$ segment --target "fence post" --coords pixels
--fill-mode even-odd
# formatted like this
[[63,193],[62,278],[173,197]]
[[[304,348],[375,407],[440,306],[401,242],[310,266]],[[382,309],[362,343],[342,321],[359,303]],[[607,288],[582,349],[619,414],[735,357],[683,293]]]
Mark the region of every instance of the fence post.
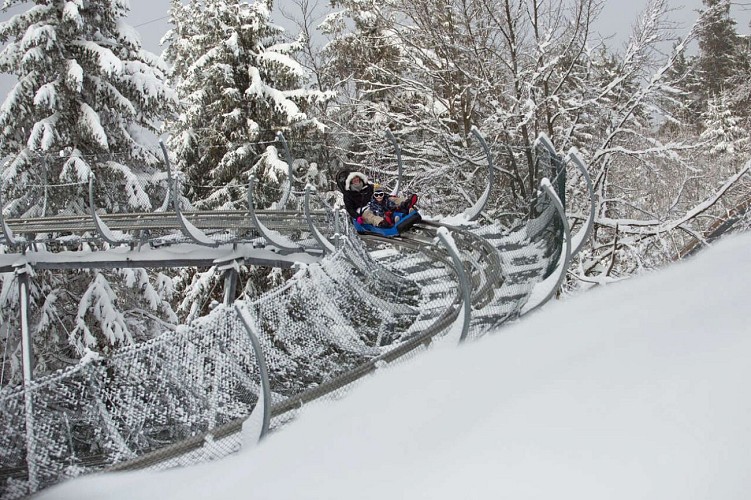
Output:
[[344,209],[334,210],[334,225],[335,233],[339,237],[336,241],[336,247],[339,249],[345,245],[348,234],[352,225],[349,218]]
[[224,282],[223,304],[226,306],[232,305],[236,296],[237,284],[239,277],[239,264],[237,260],[232,260],[232,261],[219,265],[217,269],[223,272]]
[[171,167],[168,152],[164,143],[160,139],[159,144],[162,151],[167,172],[167,179],[172,198],[173,206],[178,223],[182,233],[193,242],[200,245],[217,247],[219,244],[209,237],[187,220],[181,210],[180,205],[178,182],[177,177],[172,177]]
[[322,248],[325,253],[332,253],[336,250],[335,246],[330,243],[326,237],[322,234],[320,232],[314,224],[310,208],[310,200],[311,194],[315,193],[315,188],[309,184],[305,188],[305,196],[304,213],[311,233]]
[[[255,355],[259,371],[260,385],[261,389],[257,405],[261,405],[261,427],[257,438],[259,442],[267,433],[269,428],[271,412],[271,392],[267,366],[260,342],[255,332],[255,322],[249,317],[248,312],[235,303],[235,309],[251,341]],[[255,409],[251,414],[252,419],[255,415]]]
[[251,174],[248,184],[248,211],[252,223],[268,245],[276,246],[282,253],[287,252],[297,252],[304,251],[304,249],[283,237],[277,232],[273,232],[266,227],[259,219],[254,206],[253,195],[254,186],[256,179]]
[[[536,284],[528,301],[522,308],[520,314],[523,315],[533,311],[540,307],[553,297],[563,282],[569,265],[571,261],[572,249],[570,227],[566,218],[565,210],[551,183],[547,178],[543,178],[541,182],[541,190],[548,197],[558,216],[563,229],[563,241],[564,249],[559,257],[556,265],[548,276],[541,282]],[[555,273],[556,269],[558,272],[557,276]]]
[[92,172],[89,176],[89,202],[90,214],[96,231],[100,238],[111,245],[116,246],[121,244],[130,242],[131,238],[123,239],[118,239],[106,224],[99,216],[96,211],[96,208],[94,192],[94,184],[96,180],[94,173]]
[[471,289],[468,277],[464,268],[464,264],[461,260],[452,237],[449,232],[445,227],[440,227],[437,232],[437,236],[448,252],[452,259],[453,266],[457,275],[463,301],[463,307],[464,311],[462,328],[459,343],[463,342],[466,338],[469,329],[471,317]]
[[15,272],[19,285],[20,316],[23,366],[24,392],[26,443],[26,459],[28,475],[29,493],[37,491],[39,484],[36,462],[34,427],[33,402],[31,385],[33,380],[33,371],[32,360],[33,356],[30,330],[29,325],[29,282],[32,271],[27,262],[16,267]]
[[473,221],[478,217],[484,209],[488,201],[494,182],[494,167],[489,148],[484,138],[479,132],[476,127],[472,126],[471,132],[479,142],[482,147],[485,154],[488,166],[488,173],[486,186],[483,192],[474,205],[466,210],[464,213],[468,221]]
[[583,160],[579,156],[578,151],[572,147],[568,154],[568,159],[580,172],[584,178],[587,186],[587,190],[590,202],[587,220],[583,224],[583,226],[576,235],[572,236],[572,244],[573,248],[571,252],[572,257],[578,254],[588,239],[592,232],[596,215],[596,205],[593,184]]

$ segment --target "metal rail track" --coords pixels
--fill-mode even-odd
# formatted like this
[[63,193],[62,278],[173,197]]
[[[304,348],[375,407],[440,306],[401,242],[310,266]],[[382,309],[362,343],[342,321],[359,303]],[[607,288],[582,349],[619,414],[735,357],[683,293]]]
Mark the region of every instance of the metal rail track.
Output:
[[[96,231],[96,225],[89,215],[71,215],[29,219],[7,219],[6,223],[14,233],[20,235],[42,233],[71,233]],[[174,212],[135,212],[120,214],[104,214],[99,216],[110,229],[121,231],[163,230],[168,229],[180,230],[180,226],[177,216]],[[253,229],[249,212],[245,211],[193,211],[182,213],[192,224],[201,229],[212,229],[216,230],[245,228]],[[264,222],[304,227],[299,211],[272,211],[256,211],[260,219]],[[315,219],[325,218],[325,211],[310,212]]]

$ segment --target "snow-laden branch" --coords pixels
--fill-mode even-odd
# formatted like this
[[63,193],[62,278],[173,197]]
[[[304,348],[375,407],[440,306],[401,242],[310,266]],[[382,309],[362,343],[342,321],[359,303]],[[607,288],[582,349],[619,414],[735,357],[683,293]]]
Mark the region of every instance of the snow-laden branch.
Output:
[[[669,221],[662,221],[655,219],[648,220],[626,219],[615,219],[603,217],[597,219],[596,223],[601,226],[615,228],[617,227],[619,231],[629,233],[637,233],[644,236],[648,236],[662,234],[683,226],[688,222],[715,205],[731,187],[737,183],[741,178],[751,170],[751,159],[737,173],[728,178],[722,186],[714,193],[680,217]],[[645,231],[646,228],[653,228],[648,230]]]

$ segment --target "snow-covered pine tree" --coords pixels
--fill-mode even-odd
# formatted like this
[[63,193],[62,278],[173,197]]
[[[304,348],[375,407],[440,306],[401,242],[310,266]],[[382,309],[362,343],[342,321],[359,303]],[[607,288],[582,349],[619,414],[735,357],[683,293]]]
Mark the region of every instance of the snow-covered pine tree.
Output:
[[175,28],[162,39],[169,44],[164,57],[173,65],[171,78],[180,98],[181,108],[178,118],[168,123],[170,151],[175,155],[177,167],[185,173],[189,197],[198,208],[236,208],[245,206],[245,188],[250,174],[258,179],[254,202],[263,209],[278,199],[278,187],[286,174],[286,165],[273,143],[278,130],[284,130],[287,136],[322,126],[306,114],[306,109],[329,98],[330,94],[305,89],[306,70],[291,57],[300,48],[298,43],[285,43],[282,38],[283,29],[270,21],[271,0],[260,0],[250,3],[240,0],[191,0],[185,4],[178,0],[172,0],[170,11]]
[[[684,133],[692,134],[701,128],[701,121],[703,101],[701,95],[703,91],[699,71],[697,71],[698,57],[681,52],[675,59],[674,64],[666,71],[666,76],[670,84],[670,92],[665,92],[670,100],[663,107],[665,114],[665,119],[660,128],[662,133],[674,136]],[[673,44],[674,51],[677,45]]]
[[701,74],[703,83],[702,87],[706,106],[708,99],[726,89],[730,79],[736,71],[740,46],[740,41],[735,28],[736,22],[730,15],[730,0],[703,0],[703,4],[708,8],[703,13],[698,37],[700,52],[698,62],[698,67]]
[[740,119],[732,113],[724,94],[710,99],[707,110],[703,115],[704,129],[700,137],[709,147],[710,155],[715,156],[726,154],[731,155],[741,153],[747,150],[749,143],[748,131],[743,129],[740,125]]
[[[174,93],[164,84],[166,68],[155,55],[143,50],[137,32],[123,21],[129,9],[127,0],[59,1],[36,0],[28,10],[0,23],[0,41],[6,45],[0,53],[0,71],[14,75],[18,80],[0,108],[0,157],[10,158],[2,167],[1,176],[6,216],[32,216],[79,213],[87,208],[87,184],[92,173],[97,178],[97,205],[109,211],[152,208],[144,189],[158,169],[159,156],[153,154],[146,138],[159,130],[160,124],[175,106]],[[134,288],[127,276],[113,273],[41,273],[31,280],[37,363],[39,370],[59,368],[61,359],[75,359],[85,347],[105,348],[151,334],[149,326],[156,316],[175,317],[171,310],[164,313],[164,303],[147,298],[141,310],[148,318],[123,312],[124,303],[118,295]],[[18,320],[12,293],[3,295],[2,313],[11,323]],[[4,275],[3,289],[15,287],[12,275]],[[4,0],[3,9],[23,3],[19,0]],[[78,328],[84,318],[94,319],[84,328]],[[43,189],[46,184],[57,184],[60,188]]]
[[[150,208],[148,198],[141,193],[138,177],[149,173],[158,160],[144,143],[144,134],[157,132],[161,122],[174,108],[174,94],[164,83],[165,68],[153,54],[142,50],[138,33],[122,21],[128,10],[127,0],[106,0],[95,2],[52,2],[37,0],[34,6],[0,25],[0,41],[7,43],[0,56],[0,70],[14,75],[19,79],[0,108],[0,153],[13,159],[3,167],[2,182],[12,198],[28,196],[30,184],[65,182],[87,183],[92,172],[100,184],[123,183],[132,189],[112,189],[98,201],[106,209],[116,206]],[[59,200],[59,210],[74,206],[77,199],[85,199],[85,192],[79,191],[72,195],[68,189],[65,200]],[[26,207],[39,205],[42,201],[26,199]],[[19,4],[21,0],[5,0],[4,7]]]
[[702,0],[706,8],[703,12],[699,35],[699,54],[697,58],[699,73],[702,83],[697,98],[701,113],[706,111],[715,97],[722,93],[734,114],[748,124],[751,120],[751,86],[748,79],[751,74],[751,44],[748,36],[740,36],[736,29],[736,21],[731,12],[731,2],[727,0]]

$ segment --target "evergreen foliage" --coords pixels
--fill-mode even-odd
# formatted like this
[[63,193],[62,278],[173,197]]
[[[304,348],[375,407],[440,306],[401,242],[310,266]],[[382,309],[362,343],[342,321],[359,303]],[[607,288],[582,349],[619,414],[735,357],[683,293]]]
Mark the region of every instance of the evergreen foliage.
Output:
[[270,21],[271,0],[249,3],[239,0],[192,0],[185,4],[174,0],[170,10],[174,27],[163,39],[169,43],[164,56],[172,65],[171,79],[181,100],[180,115],[168,124],[171,135],[169,145],[176,158],[177,167],[185,173],[189,196],[198,208],[237,208],[245,206],[244,188],[251,174],[259,180],[254,200],[260,208],[268,206],[279,197],[277,189],[286,176],[286,165],[272,144],[279,130],[300,130],[321,125],[305,113],[308,108],[327,99],[329,94],[307,90],[302,86],[306,79],[304,68],[291,57],[299,48],[299,43],[285,43],[281,37],[283,30]]
[[727,90],[730,79],[735,72],[739,61],[739,39],[735,27],[736,23],[730,15],[730,0],[703,0],[703,4],[707,7],[699,32],[698,38],[700,51],[698,68],[701,73],[705,99],[718,95]]
[[[164,84],[164,67],[154,55],[142,50],[138,33],[122,21],[128,10],[127,0],[109,0],[94,2],[50,2],[37,0],[29,10],[0,24],[0,41],[7,43],[0,56],[0,70],[14,75],[19,79],[0,108],[0,155],[12,157],[2,171],[2,183],[13,199],[28,195],[29,185],[59,182],[87,183],[92,174],[101,182],[126,183],[138,174],[151,174],[158,161],[145,144],[144,135],[157,132],[161,121],[175,105],[173,92]],[[120,205],[142,208],[135,199],[123,199],[120,189],[106,199],[100,200],[101,206],[108,209]],[[59,201],[61,210],[75,210],[75,195]],[[26,206],[42,204],[41,200],[28,200]],[[79,186],[77,198],[86,195]],[[5,1],[5,7],[21,2]]]
[[[9,202],[3,209],[6,216],[28,217],[88,213],[88,180],[97,179],[97,206],[109,212],[153,209],[147,191],[160,182],[160,163],[149,142],[176,104],[174,93],[164,83],[166,68],[156,56],[142,49],[138,33],[123,21],[129,9],[127,0],[49,2],[36,0],[28,10],[0,24],[0,42],[6,43],[0,55],[0,71],[14,75],[19,79],[0,107],[0,156],[7,159],[1,170],[3,198]],[[43,273],[32,280],[31,307],[37,370],[45,372],[75,360],[88,349],[107,350],[114,346],[148,338],[154,325],[177,319],[161,293],[154,289],[145,270],[134,270],[127,273]],[[18,300],[14,275],[3,275],[3,288],[9,292],[0,296],[0,307],[9,332],[18,332]],[[12,335],[6,336],[4,347],[12,369],[2,382],[18,381],[18,350]],[[77,250],[92,250],[86,243],[71,242]],[[15,0],[5,0],[3,9],[23,2]],[[128,274],[138,273],[137,280]]]
[[724,154],[731,154],[742,151],[748,147],[749,139],[748,132],[740,127],[738,117],[734,116],[732,111],[729,107],[727,101],[724,97],[720,96],[710,100],[707,111],[704,114],[704,130],[699,138],[708,142],[710,154],[714,156]]

